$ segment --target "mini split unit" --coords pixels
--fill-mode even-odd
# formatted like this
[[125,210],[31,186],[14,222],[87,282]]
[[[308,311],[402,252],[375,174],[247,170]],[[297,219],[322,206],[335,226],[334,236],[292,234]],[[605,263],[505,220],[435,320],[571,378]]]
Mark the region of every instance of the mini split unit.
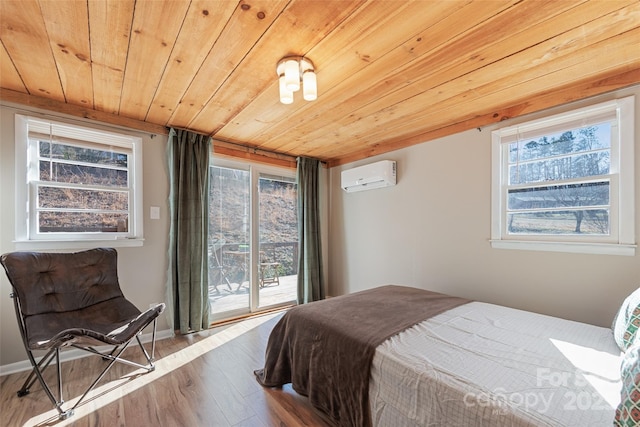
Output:
[[354,192],[384,187],[396,185],[396,161],[385,160],[343,171],[341,172],[341,188],[347,192]]

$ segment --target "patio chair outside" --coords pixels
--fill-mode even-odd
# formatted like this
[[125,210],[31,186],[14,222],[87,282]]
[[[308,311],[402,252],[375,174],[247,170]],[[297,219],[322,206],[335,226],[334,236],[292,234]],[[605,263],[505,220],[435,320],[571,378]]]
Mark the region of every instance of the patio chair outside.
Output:
[[210,284],[213,286],[217,293],[220,293],[218,285],[226,284],[228,291],[232,291],[232,287],[225,268],[222,262],[222,251],[226,242],[224,239],[218,239],[209,245],[209,268],[211,277]]
[[267,256],[265,251],[260,251],[260,260],[259,269],[260,283],[259,281],[260,289],[270,284],[274,284],[279,285],[280,283],[279,275],[280,263],[275,260],[275,250],[276,249],[272,248],[272,257],[270,258]]

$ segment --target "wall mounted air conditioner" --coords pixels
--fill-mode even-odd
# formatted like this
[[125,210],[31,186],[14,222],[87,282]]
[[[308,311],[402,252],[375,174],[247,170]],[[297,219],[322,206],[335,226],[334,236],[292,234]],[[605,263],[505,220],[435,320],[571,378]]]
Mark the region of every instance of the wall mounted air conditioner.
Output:
[[385,160],[377,162],[343,171],[341,173],[341,188],[347,192],[353,192],[366,190],[396,185],[396,161]]

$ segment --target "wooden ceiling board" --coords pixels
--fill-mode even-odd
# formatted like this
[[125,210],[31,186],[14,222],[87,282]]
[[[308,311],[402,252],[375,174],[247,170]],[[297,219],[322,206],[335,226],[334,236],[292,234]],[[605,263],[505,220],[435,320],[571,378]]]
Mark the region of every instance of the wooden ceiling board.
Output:
[[[297,133],[317,146],[328,144],[331,139],[344,137],[345,124],[351,124],[356,127],[348,131],[351,135],[369,132],[368,126],[362,126],[360,109],[378,111],[379,100],[394,97],[394,101],[387,104],[389,113],[395,114],[395,105],[413,99],[418,92],[413,90],[417,82],[434,72],[431,64],[433,56],[443,52],[452,62],[461,56],[458,50],[448,48],[448,44],[464,36],[465,32],[474,27],[481,21],[497,14],[510,6],[506,3],[486,2],[482,3],[473,3],[445,17],[423,32],[418,33],[377,62],[352,77],[368,83],[357,93],[343,93],[343,97],[339,102],[334,101],[338,106],[329,113],[334,115],[330,125],[323,128],[324,132],[318,132],[312,123],[308,123]],[[455,37],[449,32],[450,40],[442,33],[442,29],[457,26]],[[391,75],[385,74],[384,69],[390,70],[391,64],[398,64]],[[280,148],[284,150],[296,146],[295,142]],[[397,96],[403,87],[410,93]],[[420,108],[427,108],[431,103],[421,104]],[[357,83],[348,82],[347,86],[357,86]],[[378,78],[384,76],[383,80]]]
[[199,70],[237,6],[236,2],[222,1],[212,7],[211,2],[207,0],[197,0],[190,4],[182,29],[179,34],[165,70],[162,76],[153,101],[145,119],[155,123],[167,123],[173,113],[173,107],[179,103],[191,83],[191,79],[184,77],[189,75],[189,70]]
[[491,125],[501,121],[536,112],[549,108],[583,99],[632,85],[640,80],[640,68],[630,67],[628,71],[621,72],[617,71],[598,80],[587,80],[583,82],[574,82],[561,88],[556,88],[551,92],[538,95],[515,104],[503,106],[495,109],[490,109],[485,105],[485,110],[479,111],[471,117],[445,126],[408,137],[401,137],[395,140],[386,140],[384,144],[378,143],[363,146],[361,150],[336,158],[328,163],[328,167],[332,167],[388,152],[476,128],[481,131],[484,126]]
[[[390,47],[370,42],[372,35],[416,15],[408,10],[411,2],[403,2],[399,5],[392,2],[381,3],[368,3],[351,14],[349,19],[334,29],[330,36],[325,37],[307,54],[309,59],[324,65],[315,68],[319,82],[319,100],[312,102],[302,101],[300,92],[295,94],[296,103],[286,105],[280,104],[278,80],[274,79],[270,86],[257,97],[250,104],[218,131],[217,135],[232,141],[245,141],[253,136],[267,142],[264,149],[278,149],[274,135],[285,134],[285,141],[287,131],[305,121],[310,114],[323,114],[323,102],[330,94],[331,88],[339,83],[345,75],[349,75],[366,66],[372,58],[382,54],[376,49],[381,49],[384,54]],[[396,44],[390,37],[383,39],[394,48]],[[265,133],[278,125],[280,129],[271,134]],[[275,77],[275,63],[272,73]],[[384,18],[374,19],[380,15]]]
[[[511,56],[514,52],[504,48],[508,43],[502,43],[496,50],[496,56],[494,57],[481,52],[472,55],[472,57],[478,57],[484,66],[472,71],[466,63],[460,64],[463,69],[447,69],[438,76],[430,76],[426,79],[418,82],[412,87],[403,89],[404,94],[393,93],[392,96],[398,96],[397,100],[391,99],[379,104],[384,106],[389,105],[396,105],[401,99],[409,99],[413,92],[422,95],[415,95],[416,98],[421,98],[426,102],[430,102],[434,109],[440,100],[449,98],[454,102],[456,91],[463,89],[465,85],[473,83],[473,75],[480,73],[490,76],[491,81],[495,80],[502,84],[503,75],[495,75],[493,69],[489,65],[502,58]],[[502,70],[510,70],[517,73],[528,66],[528,62],[523,64],[519,64],[518,68],[505,66],[499,67]],[[374,110],[361,112],[361,117],[376,113]],[[452,76],[466,76],[464,79],[446,80]],[[386,127],[390,128],[392,124],[385,122]],[[455,64],[455,60],[452,58],[450,62]],[[421,109],[420,104],[415,107]],[[434,78],[439,77],[439,82]],[[385,119],[377,118],[378,121]],[[375,106],[369,105],[366,107],[373,107]],[[414,91],[414,86],[418,89]],[[430,85],[433,89],[429,89]],[[490,67],[483,70],[486,67]]]
[[[249,3],[241,1],[234,12],[203,64],[197,71],[190,85],[179,104],[177,104],[167,125],[182,128],[188,128],[199,113],[219,91],[250,50],[254,47],[257,39],[261,37],[279,15],[289,0],[257,1]],[[190,128],[205,134],[213,133],[210,127],[200,129]]]
[[61,85],[66,99],[72,99],[75,103],[79,103],[93,108],[93,84],[91,62],[91,52],[89,40],[88,13],[87,3],[78,1],[74,2],[57,2],[44,0],[39,3],[49,40],[49,44],[55,60]]
[[[568,84],[545,93],[540,93],[534,98],[530,97],[510,106],[506,106],[494,113],[495,121],[500,121],[532,113],[535,113],[545,109],[582,100],[586,98],[611,91],[631,85],[640,80],[640,67],[631,65],[620,69],[616,69],[607,73],[603,73],[601,78],[595,80],[590,78],[580,81],[572,81]],[[562,104],[558,104],[558,99],[562,100]]]
[[[283,57],[290,55],[304,55],[316,44],[342,22],[345,18],[362,4],[361,0],[346,2],[330,2],[299,0],[292,0],[267,31],[265,37],[261,37],[243,60],[243,73],[231,73],[225,84],[226,90],[220,91],[218,95],[202,108],[198,116],[189,126],[195,128],[202,128],[207,125],[213,127],[213,133],[217,135],[218,130],[236,115],[267,87],[275,82],[277,78],[275,70],[278,61]],[[235,104],[235,108],[228,107]]]
[[[447,125],[431,125],[445,117],[458,117],[461,122],[474,125],[459,130],[465,130],[497,122],[502,118],[516,117],[516,114],[510,114],[502,112],[510,107],[497,108],[498,113],[491,111],[483,114],[481,109],[489,105],[482,97],[467,101],[464,111],[461,111],[459,106],[454,106],[432,113],[428,113],[413,121],[414,125],[422,125],[426,131],[422,133],[409,132],[403,135],[396,132],[399,136],[397,140],[380,140],[374,136],[366,140],[360,140],[356,137],[352,138],[355,144],[359,144],[361,150],[343,158],[361,158],[362,152],[367,152],[371,148],[375,148],[377,153],[387,152],[396,149],[427,141],[436,137],[448,135],[447,131],[439,132],[457,123],[450,120]],[[536,97],[538,84],[545,83],[550,80],[557,82],[556,76],[552,74],[531,82],[527,82],[526,88],[522,88],[521,92],[526,100],[512,100],[504,97],[505,93],[491,94],[492,101],[509,102],[518,106],[515,110],[525,114],[525,112],[535,112],[541,109],[551,107],[558,104],[542,104]],[[577,90],[568,90],[566,94],[573,95],[562,98],[567,102],[578,100],[584,93]],[[610,89],[616,89],[632,84],[628,79],[621,84]],[[602,92],[603,87],[599,87],[597,91],[592,90],[588,96],[595,95]],[[630,77],[637,78],[638,74],[634,74]],[[631,65],[628,69],[634,69]],[[479,110],[473,110],[474,106]],[[388,132],[382,132],[385,136]],[[327,153],[323,149],[322,154]]]
[[130,37],[135,0],[88,0],[88,6],[92,72],[94,109],[114,114],[119,113],[124,74]]
[[134,17],[123,84],[119,114],[140,120],[144,120],[147,114],[175,43],[178,34],[181,28],[190,2],[186,0],[158,1],[136,1],[135,6]]
[[[514,105],[519,105],[518,114],[499,114],[488,110],[486,117],[493,114],[497,118],[514,117],[518,115],[539,111],[544,108],[551,108],[555,104],[546,104],[535,98],[539,92],[538,88],[551,83],[559,88],[550,92],[549,98],[563,87],[570,87],[581,80],[594,81],[590,74],[609,75],[608,70],[620,70],[619,65],[610,64],[604,55],[600,55],[599,68],[597,72],[592,69],[586,73],[584,63],[577,63],[565,70],[557,70],[542,74],[534,79],[524,81],[519,84],[503,89],[488,92],[487,96],[477,96],[473,91],[469,91],[464,101],[458,104],[451,104],[446,108],[419,116],[412,120],[413,126],[435,123],[447,117],[459,117],[463,120],[470,120],[482,113],[486,105],[498,105],[498,110],[502,110]],[[568,90],[563,99],[566,102],[576,101],[586,95],[582,92],[576,89]],[[640,69],[640,63],[634,61],[623,66],[622,71],[629,71],[631,78],[637,78],[640,74],[633,72]],[[378,145],[387,146],[386,142],[380,145],[380,140],[375,138],[375,132],[370,140],[361,142],[361,147],[373,146],[378,147],[378,152],[383,151]],[[625,38],[626,46],[608,44],[606,46],[628,48],[634,46]],[[408,145],[413,135],[408,134],[399,140]],[[614,89],[628,85],[633,82],[626,80],[619,86],[614,87]],[[476,124],[482,126],[499,120],[490,120]],[[439,126],[425,126],[425,130],[431,127],[435,131]],[[393,149],[394,145],[389,144],[387,152]],[[414,138],[415,143],[426,141]],[[595,95],[599,91],[591,91],[590,95]],[[591,50],[587,49],[584,54],[588,55]],[[387,134],[383,130],[379,130],[381,134]],[[565,77],[571,74],[575,77]],[[519,98],[513,95],[519,93]],[[585,79],[580,79],[583,75]],[[602,86],[598,89],[602,91]]]
[[[249,132],[262,142],[261,147],[266,149],[290,151],[301,144],[297,136],[308,131],[301,127],[316,119],[323,120],[325,114],[340,115],[345,101],[373,83],[374,79],[388,74],[390,70],[414,58],[422,28],[432,25],[464,6],[464,3],[440,2],[430,9],[428,14],[417,13],[414,2],[405,2],[400,6],[392,2],[369,3],[351,15],[350,19],[325,38],[309,52],[309,58],[323,65],[317,69],[319,98],[312,102],[305,102],[297,95],[297,101],[290,105],[281,105],[277,99],[278,88],[275,81],[270,92],[270,105],[266,108],[257,102],[246,109],[254,114],[261,110],[269,112],[270,117],[238,115],[230,123],[236,127],[236,133],[229,132],[229,125],[218,133],[232,140],[247,140]],[[405,28],[403,32],[388,31],[399,26]],[[389,51],[400,51],[396,57],[389,57]],[[388,37],[380,38],[375,35],[389,32]],[[360,73],[370,71],[367,75],[362,77]],[[415,28],[415,34],[411,34],[410,28]],[[407,42],[407,32],[411,35]],[[363,103],[368,101],[363,97]],[[380,19],[375,16],[385,17]]]
[[[359,140],[359,129],[348,129],[349,119],[358,121],[359,128],[367,128],[367,138],[373,140],[397,128],[406,129],[416,129],[417,124],[423,126],[425,113],[423,105],[430,105],[430,115],[436,120],[433,125],[450,122],[451,117],[442,113],[451,106],[455,107],[451,114],[460,115],[470,107],[469,96],[486,102],[488,97],[506,87],[508,93],[500,92],[502,97],[511,98],[519,93],[508,88],[521,82],[534,79],[558,68],[563,69],[574,63],[581,64],[586,60],[579,53],[585,45],[590,47],[585,54],[594,53],[592,43],[606,39],[615,32],[607,31],[606,19],[601,18],[574,30],[576,35],[569,38],[575,41],[562,46],[558,44],[557,37],[536,45],[526,52],[520,52],[469,73],[464,74],[463,78],[449,81],[426,91],[417,91],[413,98],[408,98],[411,94],[412,87],[403,89],[407,94],[394,93],[388,96],[398,96],[398,98],[368,105],[355,119],[346,118],[336,123],[336,126],[342,125],[339,136]],[[592,73],[600,68],[578,67],[578,74],[568,72],[569,78],[578,78],[585,72]],[[407,99],[402,108],[403,114],[401,118],[397,118],[395,112],[401,99]],[[633,26],[634,14],[628,13],[626,22]],[[587,39],[578,35],[586,32],[594,39]],[[617,32],[625,21],[620,21],[615,27]],[[311,139],[321,138],[321,135],[310,134]],[[603,45],[603,49],[616,47]],[[614,60],[622,59],[618,54]],[[459,73],[448,73],[452,75]]]
[[[438,99],[438,103],[429,114],[432,118],[446,123],[451,118],[444,113],[448,109],[451,114],[459,115],[469,109],[473,112],[478,107],[470,101],[477,100],[477,104],[497,102],[501,99],[508,100],[517,99],[525,94],[531,95],[543,87],[550,85],[562,86],[566,82],[600,75],[613,67],[626,65],[630,61],[638,61],[633,50],[638,48],[633,37],[609,37],[616,32],[611,31],[607,32],[607,25],[597,20],[592,23],[592,31],[587,31],[595,38],[587,40],[579,37],[572,38],[576,41],[562,46],[557,43],[557,39],[551,39],[532,48],[533,52],[523,52],[510,56],[502,61],[469,74],[461,81],[448,82],[426,96],[430,99]],[[362,120],[369,121],[372,117],[385,122],[385,127],[378,135],[387,132],[395,126],[414,128],[418,122],[422,122],[425,116],[423,112],[417,111],[412,115],[407,113],[401,120],[390,118],[379,117],[372,113]],[[612,49],[618,53],[614,58],[609,57],[605,52]],[[554,78],[546,80],[545,85],[541,86],[541,79],[551,74]],[[375,129],[371,129],[369,136],[375,138],[377,134]],[[461,96],[449,96],[455,91],[461,91]],[[523,84],[531,88],[523,93]],[[617,28],[624,23],[620,21]],[[583,29],[575,29],[579,33]],[[591,58],[594,54],[599,58]]]
[[34,95],[43,96],[57,100],[65,101],[64,95],[48,39],[39,4],[37,0],[7,1],[0,1],[0,38],[29,93]]
[[[380,110],[380,104],[384,104],[390,114],[395,110],[394,105],[415,98],[419,93],[439,84],[433,77],[442,67],[464,61],[465,69],[456,73],[441,72],[442,81],[447,81],[459,75],[463,75],[478,67],[482,67],[484,62],[473,57],[469,58],[459,55],[458,40],[462,45],[474,43],[474,39],[467,34],[476,27],[486,22],[487,18],[497,15],[511,5],[497,2],[474,3],[447,16],[425,31],[415,35],[403,45],[398,47],[383,58],[350,78],[354,80],[366,81],[367,85],[357,92],[338,91],[343,97],[333,102],[339,105],[334,112],[339,118],[329,124],[331,128],[320,129],[317,123],[307,122],[300,131],[304,138],[316,142],[316,146],[328,143],[323,138],[340,137],[344,135],[340,129],[354,123],[358,124],[352,132],[361,133],[364,127],[359,123],[367,110],[372,113]],[[427,108],[433,103],[429,100],[418,105],[420,110]],[[392,64],[398,64],[392,73],[385,74],[384,70],[389,68]],[[344,83],[348,87],[358,87],[355,81],[348,81]],[[456,36],[452,36],[449,28],[453,26],[457,27]],[[420,82],[426,82],[423,88],[418,86]],[[410,52],[415,56],[407,57],[406,52]],[[279,148],[287,150],[287,146]]]
[[3,44],[0,42],[0,87],[7,88],[16,91],[27,93],[26,87],[22,81],[19,74],[12,61]]
[[[377,139],[374,135],[371,139],[358,141],[354,139],[361,149],[346,156],[341,156],[339,160],[328,162],[332,166],[390,151],[476,127],[480,127],[506,119],[538,111],[558,105],[558,98],[567,103],[634,84],[640,76],[640,65],[632,63],[621,68],[613,68],[614,72],[603,72],[600,81],[589,78],[582,82],[577,82],[570,78],[566,80],[567,84],[558,87],[548,93],[539,94],[536,88],[549,82],[558,83],[556,74],[547,74],[535,80],[523,83],[521,86],[509,88],[508,92],[519,92],[523,96],[519,99],[511,99],[505,91],[493,93],[489,97],[476,97],[461,104],[449,106],[448,108],[425,114],[413,120],[413,128],[420,126],[427,130],[422,133],[412,132],[398,137],[395,141]],[[453,118],[444,126],[432,123],[438,123],[444,118],[452,118],[457,116],[461,122],[454,122]],[[578,71],[585,68],[579,64],[569,71]],[[327,150],[322,150],[322,154],[332,154]],[[388,132],[380,131],[384,136]],[[489,109],[492,104],[496,109]]]
[[[640,3],[636,0],[583,1],[515,0],[386,1],[378,0],[189,0],[167,1],[135,0],[0,0],[0,99],[156,133],[165,132],[168,125],[215,136],[219,154],[291,164],[293,156],[314,156],[334,166],[487,124],[640,83]],[[307,103],[297,93],[293,105],[280,104],[275,66],[279,59],[290,54],[307,55],[316,65],[319,98]]]

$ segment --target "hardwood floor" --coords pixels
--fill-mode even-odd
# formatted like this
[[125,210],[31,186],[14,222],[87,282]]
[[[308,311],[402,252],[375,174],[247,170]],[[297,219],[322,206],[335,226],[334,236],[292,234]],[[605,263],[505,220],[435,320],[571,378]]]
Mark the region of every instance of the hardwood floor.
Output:
[[[262,367],[268,334],[283,313],[273,313],[210,329],[206,332],[157,341],[156,351],[156,371],[141,375],[142,371],[122,364],[116,364],[96,388],[75,411],[75,415],[67,420],[59,421],[55,410],[39,384],[35,384],[28,395],[19,398],[16,394],[29,373],[25,372],[0,377],[0,425],[5,426],[160,426],[264,427],[329,426],[322,416],[310,406],[306,398],[295,393],[289,385],[279,389],[262,388],[254,378],[253,370]],[[100,357],[91,356],[61,364],[66,379],[63,394],[72,405],[98,372],[99,365],[104,363]],[[142,362],[142,357],[138,358],[139,348],[135,346],[125,350],[129,357]],[[55,369],[52,365],[45,373],[45,377],[54,379]]]

